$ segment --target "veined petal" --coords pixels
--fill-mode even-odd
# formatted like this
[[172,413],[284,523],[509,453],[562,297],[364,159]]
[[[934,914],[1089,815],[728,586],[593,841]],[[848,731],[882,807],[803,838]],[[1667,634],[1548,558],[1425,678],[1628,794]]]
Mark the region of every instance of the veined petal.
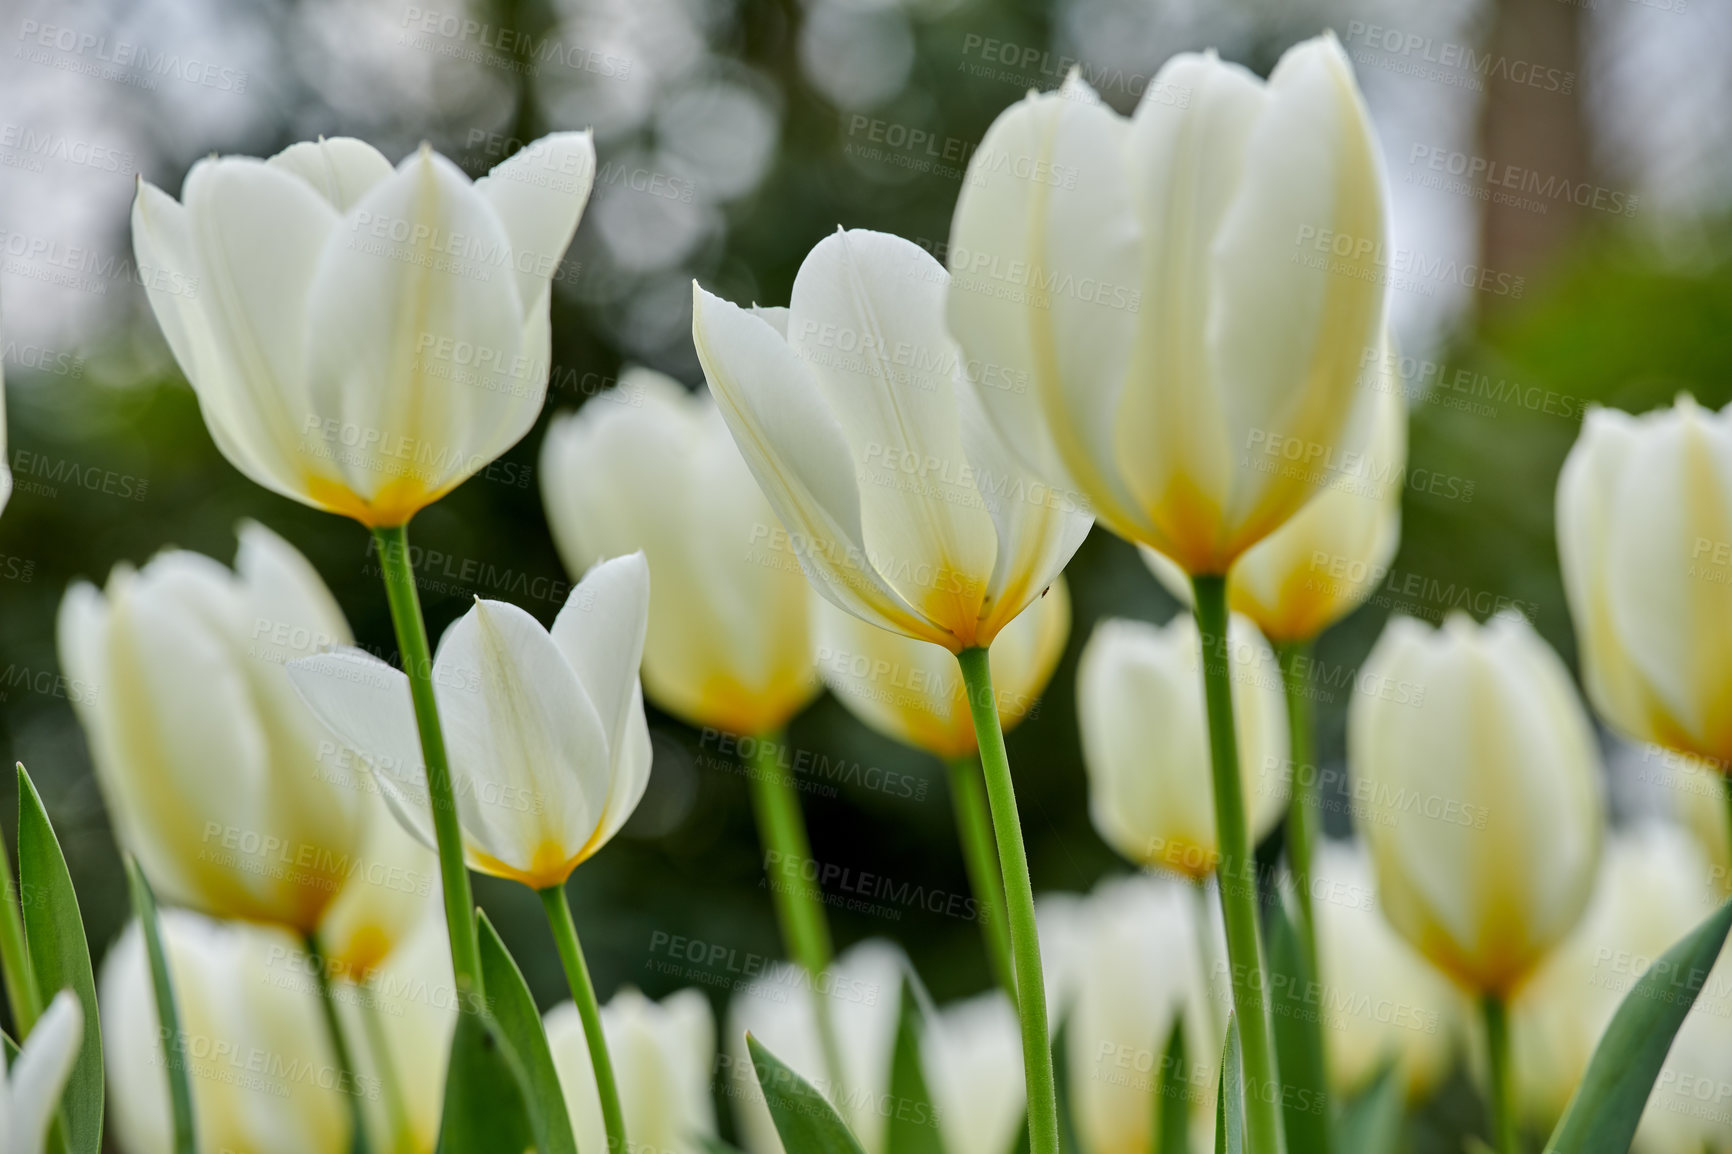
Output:
[[[60,1098],[82,1043],[84,1019],[81,1003],[70,989],[57,993],[28,1036],[9,1075],[11,1101],[8,1154],[41,1154],[48,1126],[58,1110]],[[4,1075],[4,1063],[0,1061],[0,1075]]]
[[617,757],[624,749],[643,652],[650,598],[650,573],[642,550],[601,562],[590,568],[568,597],[551,630],[552,639],[581,684],[603,727],[611,757]]
[[371,145],[355,138],[334,137],[294,144],[269,159],[268,165],[293,173],[306,181],[340,214],[345,213],[376,185],[389,178],[393,170],[389,161]]
[[340,607],[309,561],[279,535],[255,521],[243,520],[236,531],[240,542],[235,564],[243,611],[250,620],[248,635],[252,648],[267,661],[279,663],[334,647],[353,645],[353,639]]
[[495,210],[509,236],[519,295],[528,318],[547,294],[550,281],[571,241],[591,191],[595,169],[595,156],[591,131],[551,133],[524,147],[475,183],[475,188]]
[[772,324],[694,285],[693,338],[712,393],[749,468],[789,534],[791,547],[816,590],[842,609],[910,636],[957,648],[954,635],[916,613],[874,568],[865,550],[859,487],[850,464],[853,454],[835,414],[828,408],[800,360]]

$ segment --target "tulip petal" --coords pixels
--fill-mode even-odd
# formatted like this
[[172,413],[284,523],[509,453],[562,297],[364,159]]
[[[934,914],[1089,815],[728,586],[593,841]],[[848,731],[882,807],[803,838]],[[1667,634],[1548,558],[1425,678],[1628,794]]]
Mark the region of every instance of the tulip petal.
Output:
[[595,154],[590,131],[550,133],[517,152],[475,183],[475,188],[495,210],[509,236],[519,295],[527,318],[535,314],[548,292],[549,283],[571,241],[591,191],[595,169]]
[[642,658],[650,598],[650,573],[644,554],[640,551],[600,562],[589,569],[568,597],[551,630],[552,639],[584,688],[600,720],[611,752],[621,751],[631,717],[633,697]]
[[335,137],[294,144],[269,159],[268,165],[293,173],[306,181],[339,213],[345,213],[376,185],[389,178],[393,170],[392,165],[377,149],[363,141],[348,137]]
[[[62,1092],[80,1049],[83,1036],[83,1011],[76,995],[69,989],[56,994],[29,1034],[9,1077],[12,1115],[9,1121],[9,1154],[41,1154],[49,1124],[57,1112]],[[0,1060],[0,1074],[4,1074],[4,1063]]]
[[847,438],[860,487],[864,542],[875,567],[909,604],[970,646],[997,548],[994,530],[970,475],[955,397],[961,379],[959,350],[942,325],[948,273],[925,250],[902,238],[864,230],[829,235],[808,253],[795,280],[788,320],[789,345],[803,360]]
[[800,360],[771,323],[709,293],[694,283],[693,339],[712,393],[746,462],[787,531],[799,563],[817,591],[840,608],[908,635],[954,647],[951,635],[916,614],[870,563],[865,548],[859,487],[850,464],[853,454],[835,414],[828,408]]

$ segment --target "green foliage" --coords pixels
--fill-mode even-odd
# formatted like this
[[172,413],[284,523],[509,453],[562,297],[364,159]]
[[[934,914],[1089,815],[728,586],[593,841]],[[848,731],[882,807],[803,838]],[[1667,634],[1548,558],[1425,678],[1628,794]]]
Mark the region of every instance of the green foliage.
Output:
[[1220,1082],[1218,1090],[1215,1141],[1215,1154],[1243,1154],[1245,1146],[1244,1131],[1245,1123],[1241,1045],[1236,1017],[1230,1013],[1222,1059]]
[[894,1044],[889,1092],[890,1111],[886,1121],[885,1154],[945,1154],[942,1137],[937,1127],[937,1115],[931,1103],[921,1061],[921,1015],[910,985],[905,982],[901,991],[898,1029]]
[[518,1154],[533,1149],[547,1149],[538,1139],[541,1122],[525,1068],[497,1021],[486,1013],[472,1010],[459,1013],[447,1073],[438,1150],[439,1154]]
[[800,1154],[863,1154],[863,1150],[830,1103],[811,1085],[778,1059],[754,1037],[747,1034],[747,1044],[759,1083],[764,1093],[773,1122],[786,1150]]
[[1182,1011],[1176,1014],[1155,1080],[1153,1137],[1152,1154],[1189,1154],[1189,1087],[1186,1076],[1187,1072]]
[[129,858],[127,864],[131,896],[144,939],[155,1001],[164,1061],[170,1093],[174,1154],[197,1154],[194,1114],[177,1005],[166,954],[161,936],[154,895],[140,867]]
[[1403,1089],[1401,1075],[1392,1061],[1385,1066],[1367,1089],[1353,1100],[1344,1111],[1338,1128],[1339,1154],[1393,1154],[1400,1136],[1403,1106]]
[[491,1014],[521,1061],[528,1088],[545,1127],[542,1154],[577,1154],[569,1116],[542,1021],[533,998],[516,963],[485,913],[479,915],[479,944],[484,985]]

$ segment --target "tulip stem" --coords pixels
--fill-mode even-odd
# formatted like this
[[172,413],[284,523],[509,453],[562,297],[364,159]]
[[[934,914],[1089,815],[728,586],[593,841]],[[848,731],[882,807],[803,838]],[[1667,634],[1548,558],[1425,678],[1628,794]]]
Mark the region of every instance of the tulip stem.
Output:
[[557,884],[538,891],[567,976],[569,986],[583,1026],[601,1107],[608,1150],[617,1154],[629,1150],[615,1075],[608,1050],[598,1004],[563,884]]
[[1490,1110],[1492,1130],[1498,1154],[1519,1154],[1519,1141],[1514,1106],[1507,1008],[1500,995],[1487,993],[1481,1000],[1489,1054]]
[[432,681],[432,659],[409,554],[406,526],[373,529],[396,638],[410,687],[425,767],[429,801],[433,818],[455,982],[463,1009],[479,1006],[483,985],[473,899],[463,853],[462,836]]
[[752,740],[748,775],[759,834],[765,850],[767,878],[785,947],[810,977],[814,1016],[832,1096],[837,1103],[845,1101],[841,1052],[823,979],[833,957],[833,948],[823,907],[821,885],[815,880],[807,882],[806,865],[813,860],[794,777],[778,763],[778,753],[785,745],[785,735],[775,734]]
[[967,870],[990,963],[999,984],[1014,1004],[1016,997],[1015,973],[1010,935],[1004,912],[1005,902],[997,853],[992,840],[991,817],[979,762],[973,757],[959,757],[948,760],[952,801]]
[[986,648],[974,647],[957,654],[967,693],[979,750],[1006,898],[1007,923],[1013,952],[1025,1074],[1030,1154],[1057,1154],[1059,1147],[1055,1083],[1031,880]]
[[1275,1154],[1283,1149],[1279,1108],[1282,1097],[1263,992],[1268,985],[1261,958],[1256,871],[1249,840],[1236,735],[1229,664],[1227,583],[1224,576],[1193,577],[1195,614],[1201,640],[1203,676],[1210,743],[1213,793],[1219,849],[1218,884],[1227,941],[1233,1001],[1240,1029],[1247,1149],[1257,1154]]
[[1310,974],[1318,975],[1311,888],[1311,874],[1318,821],[1317,774],[1315,760],[1313,716],[1305,679],[1313,648],[1309,640],[1288,643],[1278,650],[1284,685],[1289,725],[1289,766],[1291,795],[1285,835],[1286,852],[1302,919],[1301,940]]
[[365,1117],[361,1104],[360,1087],[351,1053],[338,1013],[334,993],[326,967],[326,960],[313,933],[305,933],[303,939],[315,977],[319,997],[337,1068],[339,1092],[347,1099],[352,1128],[350,1147],[351,1154],[366,1154],[369,1149]]

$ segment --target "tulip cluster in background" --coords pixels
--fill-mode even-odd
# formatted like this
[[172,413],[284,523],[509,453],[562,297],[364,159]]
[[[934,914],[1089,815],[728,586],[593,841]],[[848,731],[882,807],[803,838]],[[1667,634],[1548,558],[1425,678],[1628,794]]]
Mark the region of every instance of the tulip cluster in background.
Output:
[[[0,725],[21,762],[16,934],[0,919],[9,1051],[0,1073],[0,1153],[175,1150],[302,1151],[493,1149],[513,1132],[455,1133],[452,1119],[506,1117],[512,1093],[561,1106],[543,1150],[804,1154],[781,1096],[809,1084],[867,1154],[1537,1150],[1586,1097],[1614,1102],[1596,1046],[1636,1053],[1625,1019],[1732,893],[1732,352],[1732,180],[1698,157],[1732,119],[1679,100],[1633,114],[1648,87],[1624,57],[1675,61],[1732,37],[1723,19],[1683,5],[1302,5],[1118,3],[523,4],[502,0],[461,15],[384,2],[268,20],[399,92],[362,112],[331,71],[201,40],[224,116],[127,155],[125,175],[72,159],[125,127],[0,135],[0,206],[58,179],[115,234],[70,257],[53,225],[0,220],[10,436],[0,572]],[[1732,970],[1686,965],[1694,1006],[1654,1068],[1633,1150],[1732,1152]],[[167,136],[183,79],[78,46],[112,31],[92,12],[21,17],[17,69],[32,92],[137,90],[138,118]],[[56,292],[116,302],[63,353],[42,337]],[[45,809],[76,890],[45,885]],[[1632,120],[1691,146],[1657,156],[1632,143]],[[504,1040],[518,1071],[495,1085],[477,1059]],[[51,935],[82,920],[92,963]]]

